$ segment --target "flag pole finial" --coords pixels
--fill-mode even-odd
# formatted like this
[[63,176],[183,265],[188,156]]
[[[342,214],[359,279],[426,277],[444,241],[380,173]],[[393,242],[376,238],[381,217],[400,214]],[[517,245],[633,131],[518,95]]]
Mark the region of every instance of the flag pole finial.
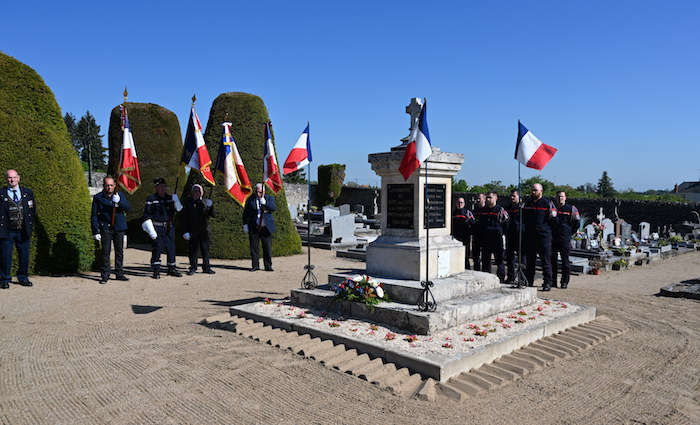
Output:
[[196,94],[193,94],[191,101],[192,99],[192,105],[193,107],[197,99],[196,96]]
[[126,103],[128,96],[128,92],[126,84],[125,87],[123,94],[123,98],[125,104]]

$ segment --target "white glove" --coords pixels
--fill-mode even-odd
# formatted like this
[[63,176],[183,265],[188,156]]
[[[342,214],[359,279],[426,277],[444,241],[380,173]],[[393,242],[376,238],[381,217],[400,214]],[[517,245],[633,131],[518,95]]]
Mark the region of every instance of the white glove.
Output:
[[101,241],[101,234],[98,233],[98,234],[93,235],[94,239],[97,241]]
[[151,219],[147,219],[149,220],[144,221],[142,225],[142,229],[154,240],[157,238],[157,233],[155,230],[155,228]]
[[243,227],[244,232],[247,233],[249,232],[248,225],[246,224],[244,224]]
[[260,201],[261,205],[266,205],[266,200],[264,196],[260,198]]
[[114,202],[116,204],[120,202],[120,197],[116,192],[112,197],[112,202]]
[[213,204],[214,203],[210,200],[212,199],[206,199],[204,200],[204,204],[207,208],[211,208]]
[[179,212],[183,209],[183,207],[177,195],[173,193],[172,197],[173,203],[174,201],[175,209],[178,213]]
[[190,233],[188,232],[186,233],[184,233],[183,236],[184,239],[189,241],[190,239]]

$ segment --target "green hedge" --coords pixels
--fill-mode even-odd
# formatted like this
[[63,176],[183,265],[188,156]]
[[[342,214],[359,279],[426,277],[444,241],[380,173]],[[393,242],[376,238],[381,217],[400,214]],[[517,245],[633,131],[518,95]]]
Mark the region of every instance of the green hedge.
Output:
[[[49,274],[63,274],[89,269],[95,259],[94,248],[89,222],[91,203],[87,186],[80,162],[74,150],[60,109],[52,92],[39,75],[30,67],[5,54],[0,54],[0,170],[16,169],[21,175],[20,185],[30,188],[34,191],[37,207],[37,217],[31,243],[30,264],[30,273]],[[16,258],[12,265],[17,266]]]
[[[154,192],[153,179],[160,177],[164,177],[170,188],[170,194],[174,190],[182,151],[182,138],[179,121],[174,113],[158,105],[147,103],[137,103],[127,102],[126,106],[138,158],[142,185],[131,195],[127,195],[133,209],[128,213],[127,218],[129,228],[128,233],[131,241],[144,243],[151,241],[141,228],[142,219],[146,197]],[[111,111],[109,130],[109,153],[108,174],[116,177],[122,144],[121,115],[119,105]],[[179,190],[184,184],[186,177],[183,172],[180,177]]]
[[[263,124],[269,120],[268,113],[264,103],[260,97],[246,93],[232,92],[219,95],[212,104],[205,133],[205,139],[212,161],[215,163],[222,135],[222,122],[227,121],[232,123],[231,132],[253,186],[262,180],[264,147]],[[213,200],[218,216],[211,221],[213,235],[211,247],[211,257],[216,258],[237,259],[250,257],[248,238],[242,229],[242,208],[226,191],[223,185],[223,175],[216,173],[216,184],[210,197],[210,186],[201,176],[200,172],[191,172],[181,197],[189,196],[191,188],[197,182],[205,188],[205,196]],[[277,209],[273,214],[277,230],[273,236],[273,255],[278,256],[295,254],[301,252],[301,239],[291,219],[283,188],[275,197]],[[178,233],[178,245],[180,252],[184,253],[184,244]],[[278,161],[281,169],[281,153],[277,150]],[[272,191],[267,189],[268,194],[273,195]]]
[[330,164],[328,165],[319,165],[317,171],[318,178],[317,195],[317,206],[322,207],[328,205],[334,206],[336,201],[340,195],[345,177],[345,164]]

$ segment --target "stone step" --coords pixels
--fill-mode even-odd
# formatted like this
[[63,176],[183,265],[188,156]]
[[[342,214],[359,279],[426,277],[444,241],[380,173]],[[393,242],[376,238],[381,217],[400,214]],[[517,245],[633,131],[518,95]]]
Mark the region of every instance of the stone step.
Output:
[[407,379],[411,374],[409,370],[405,367],[396,370],[395,372],[377,378],[376,382],[379,386],[384,388],[388,388],[404,379]]
[[489,390],[500,386],[500,383],[498,385],[479,374],[470,372],[460,374],[457,378],[469,383],[483,390]]
[[387,388],[395,394],[400,396],[407,397],[412,397],[420,390],[424,383],[424,381],[420,374],[414,373],[407,377],[398,381]]
[[385,364],[381,358],[375,358],[366,365],[356,368],[352,370],[351,374],[357,377],[366,381],[371,382],[375,377],[380,376],[383,372]]
[[324,352],[315,354],[314,359],[320,363],[325,364],[328,360],[340,355],[344,354],[347,350],[346,346],[343,343],[338,345],[334,345],[332,349]]
[[363,353],[356,356],[348,361],[335,366],[335,368],[342,372],[348,373],[350,374],[353,369],[361,367],[367,364],[371,361],[370,357],[366,354]]
[[392,363],[385,363],[382,368],[377,371],[370,377],[366,375],[366,380],[374,384],[381,386],[383,386],[382,384],[387,378],[395,375],[397,371],[396,365]]
[[322,362],[324,364],[328,367],[336,369],[340,365],[348,362],[357,357],[358,353],[356,349],[351,349],[344,352],[345,353],[341,353],[334,357],[330,357]]
[[328,351],[332,349],[334,345],[332,341],[328,340],[323,340],[319,338],[314,338],[309,341],[307,345],[296,353],[308,358],[313,358],[314,354],[319,354]]

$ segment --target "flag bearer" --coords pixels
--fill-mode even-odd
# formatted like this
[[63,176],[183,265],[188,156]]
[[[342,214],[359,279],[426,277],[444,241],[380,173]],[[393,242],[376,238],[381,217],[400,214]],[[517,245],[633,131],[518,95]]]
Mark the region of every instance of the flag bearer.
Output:
[[164,250],[167,255],[167,264],[168,268],[167,275],[178,277],[182,276],[176,267],[175,240],[175,232],[173,220],[175,213],[181,211],[183,207],[177,195],[167,193],[168,188],[164,178],[158,178],[154,180],[155,192],[147,197],[144,212],[144,230],[148,233],[152,240],[152,250],[151,265],[153,272],[152,278],[156,279],[160,279],[161,258],[161,254]]

